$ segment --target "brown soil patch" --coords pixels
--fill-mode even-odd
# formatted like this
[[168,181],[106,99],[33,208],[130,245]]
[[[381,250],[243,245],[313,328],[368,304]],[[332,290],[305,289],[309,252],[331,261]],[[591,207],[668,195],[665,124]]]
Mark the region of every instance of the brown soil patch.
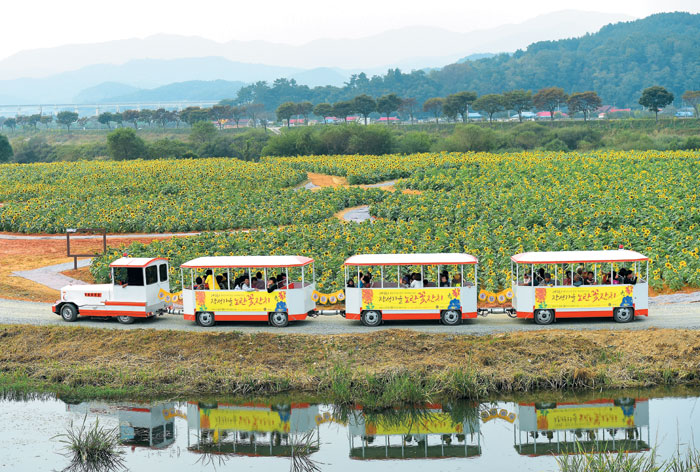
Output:
[[307,175],[311,183],[320,187],[334,187],[349,186],[347,179],[343,177],[321,174],[308,172]]
[[[74,259],[66,257],[66,240],[57,239],[48,240],[0,240],[0,298],[45,302],[54,302],[58,295],[58,291],[13,275],[15,271],[29,270],[51,265],[70,262]],[[91,253],[101,248],[102,240],[71,240],[72,250]],[[148,243],[158,238],[130,238],[108,237],[107,241],[108,246],[115,247],[130,244],[134,242]]]
[[[309,181],[320,188],[329,187],[335,188],[336,187],[357,187],[366,189],[373,188],[377,188],[386,191],[392,192],[396,191],[395,185],[377,186],[374,184],[373,186],[365,184],[359,185],[350,185],[346,178],[342,177],[308,172],[307,174]],[[417,190],[406,189],[401,193],[417,195],[422,193]],[[315,188],[311,190],[319,190]]]
[[70,270],[62,272],[63,275],[92,284],[92,283],[96,283],[90,271],[90,267],[84,267],[76,270]]
[[666,286],[661,290],[657,291],[650,287],[649,288],[649,297],[653,297],[661,295],[665,295],[683,293],[694,293],[700,290],[696,287],[686,286],[678,290],[673,290]]

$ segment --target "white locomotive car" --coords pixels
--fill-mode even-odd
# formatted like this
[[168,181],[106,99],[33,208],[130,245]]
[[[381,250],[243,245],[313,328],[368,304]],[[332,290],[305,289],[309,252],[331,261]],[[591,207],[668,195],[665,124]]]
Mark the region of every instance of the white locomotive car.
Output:
[[163,314],[167,311],[167,303],[158,296],[161,291],[170,292],[168,277],[169,271],[167,258],[135,258],[123,257],[110,264],[112,284],[67,285],[61,289],[61,299],[52,306],[52,311],[68,322],[75,321],[79,316],[90,317],[116,317],[119,322],[126,324],[133,323],[136,318],[146,318]]

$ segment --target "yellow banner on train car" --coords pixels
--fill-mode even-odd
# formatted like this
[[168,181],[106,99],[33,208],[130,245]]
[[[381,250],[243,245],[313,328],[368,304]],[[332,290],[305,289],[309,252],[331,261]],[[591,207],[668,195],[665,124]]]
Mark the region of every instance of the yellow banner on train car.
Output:
[[215,409],[200,409],[200,428],[205,429],[236,430],[239,431],[262,432],[283,432],[288,433],[290,430],[290,421],[282,419],[279,412],[268,410],[244,410],[224,409],[219,408]]
[[389,435],[408,434],[463,433],[464,429],[463,424],[455,422],[449,414],[441,412],[436,412],[414,419],[409,419],[408,421],[393,423],[367,423],[365,426],[365,435]]
[[634,416],[631,411],[628,411],[629,415],[625,414],[625,410],[621,407],[617,406],[608,406],[606,407],[574,408],[564,408],[537,410],[537,428],[540,430],[558,430],[581,429],[612,428],[634,427]]
[[196,306],[197,311],[258,311],[266,312],[281,311],[287,311],[286,298],[286,293],[283,291],[276,291],[269,293],[265,291],[254,291],[250,292],[240,291],[197,291],[196,294]]
[[461,309],[460,294],[460,288],[429,288],[425,289],[362,289],[362,310],[403,310],[408,309],[412,310],[425,309]]
[[537,287],[535,290],[535,304],[536,308],[565,308],[586,307],[590,308],[601,307],[608,307],[633,306],[633,290],[632,286],[616,286],[571,287]]

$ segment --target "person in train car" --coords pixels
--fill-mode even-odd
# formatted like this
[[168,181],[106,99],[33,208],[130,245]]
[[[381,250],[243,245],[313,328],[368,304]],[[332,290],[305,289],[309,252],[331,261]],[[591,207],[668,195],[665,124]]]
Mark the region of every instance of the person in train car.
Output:
[[268,293],[270,293],[274,292],[277,288],[277,281],[275,277],[271,276],[268,281],[267,285],[267,289]]
[[262,272],[258,271],[255,276],[256,280],[256,282],[253,286],[258,290],[264,290],[266,287],[265,280],[264,280]]
[[356,288],[354,280],[351,276],[347,281],[347,287],[352,288]]
[[219,287],[216,280],[213,276],[213,273],[211,269],[207,269],[205,273],[206,275],[204,283],[205,283],[205,288],[208,290],[219,290]]
[[412,288],[423,288],[424,286],[419,273],[413,273],[412,280],[410,286]]
[[440,277],[440,287],[450,287],[449,279],[448,274],[443,272],[443,273]]

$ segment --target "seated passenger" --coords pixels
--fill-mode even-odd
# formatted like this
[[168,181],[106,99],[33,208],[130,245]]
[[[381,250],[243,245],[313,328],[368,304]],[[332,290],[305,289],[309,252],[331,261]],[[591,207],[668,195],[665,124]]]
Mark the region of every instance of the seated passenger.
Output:
[[205,273],[206,275],[204,283],[205,285],[205,289],[208,290],[219,290],[219,287],[217,283],[216,278],[213,277],[213,273],[211,269],[208,269]]
[[246,291],[251,291],[255,290],[250,286],[250,281],[248,276],[246,275],[247,276],[243,276],[243,280],[239,286],[239,290]]
[[595,280],[595,276],[593,272],[591,271],[589,271],[587,275],[587,285],[594,285],[596,284]]
[[346,284],[347,287],[349,288],[353,288],[355,287],[355,283],[352,277],[350,278],[349,278]]
[[274,277],[270,277],[267,284],[267,289],[268,293],[270,293],[276,290],[278,285],[277,282],[276,278],[273,276]]
[[371,279],[371,275],[367,274],[363,276],[363,277],[360,281],[360,288],[371,288],[372,286]]
[[402,288],[408,288],[410,285],[410,280],[408,275],[404,275],[401,279],[400,284],[399,286]]
[[410,286],[412,288],[423,288],[423,283],[420,277],[420,274],[416,273],[414,273],[412,277],[412,280]]
[[525,273],[523,277],[523,282],[519,285],[526,286],[533,286],[533,282],[529,274]]
[[633,285],[637,283],[637,276],[631,270],[627,270],[624,279],[623,283],[627,284],[631,284]]
[[452,286],[456,287],[460,287],[462,286],[462,282],[461,273],[456,273],[452,280]]
[[287,289],[287,279],[286,274],[283,273],[277,276],[277,285],[278,289]]
[[203,290],[204,288],[204,286],[202,278],[198,276],[197,278],[196,276],[195,282],[193,288],[195,290]]
[[535,281],[536,281],[538,285],[542,285],[542,282],[545,278],[545,269],[543,268],[539,268],[535,273]]
[[612,283],[613,285],[617,285],[620,284],[619,276],[617,272],[615,271],[613,271],[612,276]]
[[572,284],[572,280],[571,271],[567,271],[565,274],[564,278],[563,283],[562,285],[566,286],[570,286]]
[[577,272],[574,276],[573,281],[573,286],[575,287],[579,287],[583,285],[583,282],[581,277]]
[[256,284],[252,285],[258,290],[263,290],[266,288],[265,285],[265,281],[262,273],[258,271],[255,276],[256,280]]
[[443,273],[440,277],[440,282],[439,286],[442,287],[450,287],[448,276],[448,274],[447,273]]
[[542,282],[539,284],[542,286],[552,286],[554,285],[554,281],[551,278],[551,274],[549,273],[545,273]]

